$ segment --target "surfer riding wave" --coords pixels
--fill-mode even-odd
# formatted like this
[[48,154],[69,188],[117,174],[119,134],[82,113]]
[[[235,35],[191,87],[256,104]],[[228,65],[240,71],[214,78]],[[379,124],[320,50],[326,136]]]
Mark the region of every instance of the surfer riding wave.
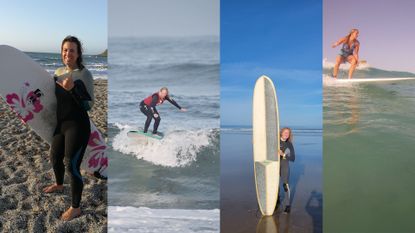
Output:
[[169,96],[169,92],[167,87],[162,87],[159,91],[149,96],[142,101],[140,103],[140,111],[147,117],[144,126],[144,130],[142,132],[147,133],[149,127],[152,120],[153,119],[155,120],[152,133],[157,135],[158,131],[158,129],[161,119],[160,115],[156,108],[156,106],[163,104],[165,100],[166,100],[179,109],[181,111],[186,113],[187,109],[181,107],[174,99]]
[[340,64],[345,63],[346,61],[350,63],[350,65],[351,65],[349,69],[348,78],[351,79],[354,71],[358,65],[359,61],[359,54],[360,44],[357,38],[359,34],[359,30],[357,29],[352,29],[348,35],[333,43],[332,48],[334,48],[340,45],[342,45],[342,47],[339,54],[336,58],[336,62],[334,67],[333,74],[332,73],[333,78],[337,78],[339,68]]

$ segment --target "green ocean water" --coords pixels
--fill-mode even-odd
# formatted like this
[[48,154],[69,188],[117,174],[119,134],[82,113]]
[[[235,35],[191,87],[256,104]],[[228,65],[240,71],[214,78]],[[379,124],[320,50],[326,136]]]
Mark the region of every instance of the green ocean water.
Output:
[[[415,232],[415,84],[414,80],[402,81],[366,83],[341,85],[324,85],[323,104],[323,160],[324,204],[323,208],[324,220],[323,232],[366,232]],[[357,72],[357,77],[410,77],[415,75],[407,72],[390,72],[378,69]],[[329,74],[329,69],[323,71]]]

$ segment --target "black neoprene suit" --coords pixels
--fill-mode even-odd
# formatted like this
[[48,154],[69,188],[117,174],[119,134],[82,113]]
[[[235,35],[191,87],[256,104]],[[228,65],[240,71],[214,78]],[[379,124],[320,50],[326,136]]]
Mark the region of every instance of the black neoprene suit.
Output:
[[[157,110],[156,107],[157,103],[159,102],[159,98],[158,94],[153,94],[152,96],[152,100],[150,105],[145,104],[143,99],[140,104],[140,110],[147,118],[145,122],[143,133],[147,133],[149,127],[152,119],[154,118],[155,122],[153,126],[153,133],[156,134],[157,132],[158,127],[161,120],[160,115]],[[164,98],[180,110],[181,108],[177,103],[177,102],[168,96]],[[153,115],[155,114],[159,115],[156,117]]]
[[[53,168],[57,184],[62,186],[64,179],[64,174],[65,170],[64,159],[65,157],[68,165],[67,170],[71,177],[72,207],[75,208],[79,208],[83,189],[83,180],[80,171],[80,167],[89,138],[90,132],[90,123],[88,115],[84,105],[85,101],[90,100],[91,98],[86,90],[84,83],[80,80],[76,80],[74,83],[74,88],[69,91],[66,90],[59,85],[55,83],[55,93],[57,100],[57,125],[55,129],[50,152],[50,158]],[[55,76],[55,82],[57,79]]]

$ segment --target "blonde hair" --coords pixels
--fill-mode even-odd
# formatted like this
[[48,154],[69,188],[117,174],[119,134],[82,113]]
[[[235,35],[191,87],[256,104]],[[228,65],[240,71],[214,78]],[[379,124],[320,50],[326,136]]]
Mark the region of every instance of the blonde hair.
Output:
[[283,132],[286,130],[290,131],[289,132],[289,137],[287,139],[291,144],[293,140],[293,134],[291,128],[287,127],[285,127],[281,129],[280,132],[280,137],[281,137]]
[[169,91],[167,87],[162,87],[160,90],[161,93],[164,89],[167,93],[168,95]]
[[350,36],[355,32],[359,32],[359,30],[355,28],[354,28],[350,30],[349,34],[345,36],[346,40],[345,43],[349,43],[350,41]]

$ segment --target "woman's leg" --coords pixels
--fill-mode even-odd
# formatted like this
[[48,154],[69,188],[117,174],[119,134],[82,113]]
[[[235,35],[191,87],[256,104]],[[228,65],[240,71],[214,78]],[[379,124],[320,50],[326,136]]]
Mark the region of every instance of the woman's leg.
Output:
[[290,198],[290,188],[288,183],[283,183],[284,193],[285,191],[284,201],[284,205],[286,206],[290,206],[291,201]]
[[83,187],[83,179],[80,172],[80,167],[88,142],[90,131],[90,126],[81,124],[74,122],[69,122],[65,131],[65,155],[69,161],[68,167],[68,171],[71,177],[72,204],[72,208],[79,208],[82,195]]
[[87,147],[90,133],[89,119],[82,123],[78,123],[74,121],[67,122],[62,126],[64,131],[65,139],[65,155],[68,161],[68,171],[71,177],[71,186],[72,200],[71,207],[62,214],[61,219],[65,221],[69,221],[81,214],[80,203],[82,195],[83,187],[83,180],[80,171],[80,167],[84,154],[86,147]]
[[150,109],[146,108],[148,107],[144,105],[145,106],[140,106],[140,111],[147,117],[145,123],[143,132],[146,133],[147,133],[149,127],[152,119],[153,117],[153,115]]
[[157,117],[154,117],[155,121],[154,125],[153,126],[153,134],[157,134],[157,130],[161,120],[160,114],[159,116],[159,113]]
[[290,172],[289,165],[289,161],[285,159],[280,162],[281,164],[280,172],[281,178],[282,184],[283,182],[284,195],[283,206],[285,206],[284,212],[288,213],[289,211],[290,213],[290,206],[291,202],[290,195],[289,178]]
[[333,77],[336,78],[337,78],[339,68],[340,64],[344,62],[344,58],[342,56],[338,55],[336,58],[336,62],[333,70]]
[[50,161],[53,168],[54,173],[56,182],[56,184],[51,185],[44,188],[43,191],[47,193],[49,193],[62,190],[63,189],[63,185],[65,168],[63,160],[64,160],[64,135],[62,134],[56,134],[58,135],[54,135],[51,146],[50,153]]
[[351,64],[348,75],[348,78],[351,79],[355,69],[357,66],[357,62],[356,58],[352,55],[351,55],[347,57],[347,61]]

